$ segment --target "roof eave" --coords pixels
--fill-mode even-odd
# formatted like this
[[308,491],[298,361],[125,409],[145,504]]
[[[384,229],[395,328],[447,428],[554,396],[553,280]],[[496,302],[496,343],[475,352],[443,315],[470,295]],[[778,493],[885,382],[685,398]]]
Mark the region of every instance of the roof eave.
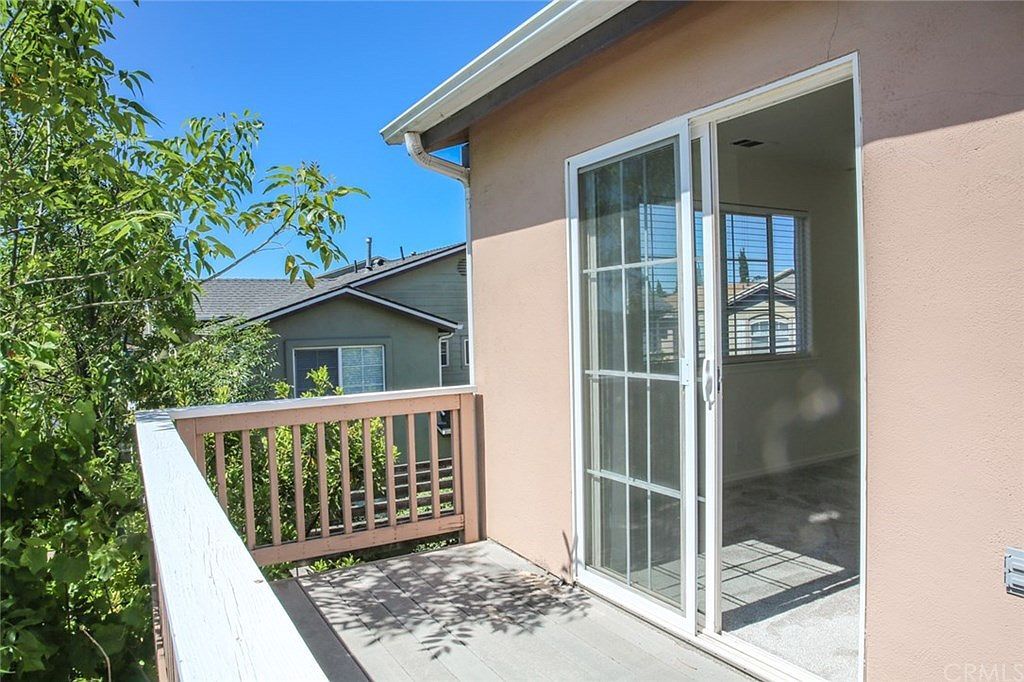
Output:
[[424,132],[475,101],[506,81],[542,60],[632,4],[636,0],[609,0],[602,2],[590,2],[586,0],[554,0],[524,22],[381,129],[380,133],[386,142],[393,145],[402,144],[405,132]]

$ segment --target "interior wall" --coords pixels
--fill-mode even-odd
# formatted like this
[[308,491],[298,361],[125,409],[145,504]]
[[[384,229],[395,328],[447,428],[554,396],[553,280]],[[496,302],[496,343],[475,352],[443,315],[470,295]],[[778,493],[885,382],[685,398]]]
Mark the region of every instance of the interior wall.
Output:
[[733,146],[727,141],[737,138],[726,123],[719,127],[719,192],[721,204],[766,207],[808,212],[808,283],[811,350],[806,357],[725,363],[723,370],[723,465],[726,482],[783,470],[856,453],[859,444],[858,297],[855,172],[774,159],[755,148],[747,149]]

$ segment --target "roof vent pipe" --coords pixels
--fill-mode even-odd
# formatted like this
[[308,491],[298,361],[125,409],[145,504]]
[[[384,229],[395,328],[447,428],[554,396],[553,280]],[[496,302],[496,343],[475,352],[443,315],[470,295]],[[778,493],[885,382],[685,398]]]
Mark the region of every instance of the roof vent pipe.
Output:
[[367,250],[366,265],[366,269],[372,269],[372,237],[367,237],[366,240]]
[[417,164],[429,170],[437,172],[452,178],[458,180],[468,187],[469,183],[469,168],[459,164],[451,162],[426,152],[422,144],[420,134],[415,132],[406,132],[404,138],[407,151]]

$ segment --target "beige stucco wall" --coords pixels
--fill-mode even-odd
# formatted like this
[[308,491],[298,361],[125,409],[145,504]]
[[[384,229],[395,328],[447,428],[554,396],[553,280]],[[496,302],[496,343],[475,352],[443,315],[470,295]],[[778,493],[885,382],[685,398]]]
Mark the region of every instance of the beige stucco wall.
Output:
[[867,346],[867,673],[877,679],[964,679],[971,665],[1024,661],[1024,601],[1004,594],[1001,571],[1003,547],[1024,544],[1024,298],[1016,294],[1024,250],[1024,4],[740,4],[687,6],[502,108],[471,129],[477,378],[482,398],[487,534],[555,572],[567,573],[572,544],[568,311],[564,178],[566,157],[850,52],[859,50],[862,99]]

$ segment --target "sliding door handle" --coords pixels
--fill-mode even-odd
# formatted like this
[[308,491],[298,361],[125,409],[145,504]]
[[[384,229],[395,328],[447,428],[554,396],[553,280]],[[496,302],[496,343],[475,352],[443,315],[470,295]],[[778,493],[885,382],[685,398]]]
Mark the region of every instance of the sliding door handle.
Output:
[[705,357],[702,368],[702,383],[703,395],[705,402],[708,406],[713,405],[716,393],[715,378],[715,364],[713,358],[709,357]]

